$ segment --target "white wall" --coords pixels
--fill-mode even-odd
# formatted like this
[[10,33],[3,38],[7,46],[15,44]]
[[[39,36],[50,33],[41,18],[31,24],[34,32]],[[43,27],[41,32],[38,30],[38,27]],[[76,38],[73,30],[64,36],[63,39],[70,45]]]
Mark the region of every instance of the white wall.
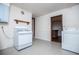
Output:
[[36,38],[50,41],[51,39],[51,28],[50,30],[51,26],[51,17],[58,15],[61,15],[62,13],[63,17],[63,30],[65,30],[65,29],[70,27],[79,28],[79,5],[75,6],[74,6],[70,8],[65,9],[58,11],[50,13],[46,15],[42,16],[36,18],[36,22],[35,25],[36,23],[35,31],[36,29],[35,34],[36,34],[35,37]]
[[[20,8],[16,7],[12,5],[11,4],[10,11],[10,15],[8,24],[4,24],[0,23],[0,49],[4,49],[10,47],[14,46],[13,45],[14,39],[13,40],[14,33],[14,29],[16,25],[15,21],[13,20],[15,19],[28,20],[28,21],[32,19],[32,13],[29,12]],[[1,26],[4,26],[4,29],[8,37],[8,38],[4,35],[2,31]],[[25,13],[23,16],[21,13],[21,11],[24,11]]]

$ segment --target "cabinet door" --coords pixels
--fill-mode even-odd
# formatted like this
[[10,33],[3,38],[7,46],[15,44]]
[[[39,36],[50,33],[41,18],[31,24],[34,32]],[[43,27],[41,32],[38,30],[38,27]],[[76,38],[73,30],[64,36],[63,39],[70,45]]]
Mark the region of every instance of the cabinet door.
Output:
[[5,5],[1,3],[0,4],[0,22],[8,22],[9,18],[9,6]]
[[71,33],[64,33],[63,38],[62,44],[62,48],[66,49],[67,50],[68,50],[79,53],[79,46],[78,48],[79,44],[79,34]]
[[18,44],[21,45],[27,44],[32,42],[32,34],[21,34],[23,35],[20,34],[18,38]]

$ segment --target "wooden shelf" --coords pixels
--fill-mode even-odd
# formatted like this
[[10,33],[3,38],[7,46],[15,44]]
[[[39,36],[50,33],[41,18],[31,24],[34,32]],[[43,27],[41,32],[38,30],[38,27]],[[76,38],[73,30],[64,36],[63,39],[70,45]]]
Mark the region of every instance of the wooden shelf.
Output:
[[17,24],[20,23],[26,23],[27,25],[31,22],[28,21],[20,20],[15,19],[15,20]]

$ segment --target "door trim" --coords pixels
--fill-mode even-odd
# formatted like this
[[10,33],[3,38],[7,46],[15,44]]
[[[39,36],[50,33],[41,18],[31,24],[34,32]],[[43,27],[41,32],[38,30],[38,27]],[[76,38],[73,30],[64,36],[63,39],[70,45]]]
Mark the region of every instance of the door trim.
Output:
[[[33,35],[32,33],[34,39],[35,37],[35,18],[32,18],[32,29]],[[33,29],[33,27],[34,27],[34,28]]]

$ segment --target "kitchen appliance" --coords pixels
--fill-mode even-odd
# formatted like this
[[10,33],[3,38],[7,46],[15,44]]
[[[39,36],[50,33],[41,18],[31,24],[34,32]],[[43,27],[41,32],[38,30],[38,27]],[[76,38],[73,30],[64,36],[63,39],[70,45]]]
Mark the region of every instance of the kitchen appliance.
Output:
[[15,28],[15,33],[14,38],[15,36],[14,44],[16,45],[14,45],[17,50],[20,50],[24,48],[28,47],[32,45],[32,30],[29,30],[29,28],[25,26],[18,26],[16,27]]
[[79,53],[79,30],[74,28],[70,28],[65,30],[62,32],[62,48],[73,52]]

